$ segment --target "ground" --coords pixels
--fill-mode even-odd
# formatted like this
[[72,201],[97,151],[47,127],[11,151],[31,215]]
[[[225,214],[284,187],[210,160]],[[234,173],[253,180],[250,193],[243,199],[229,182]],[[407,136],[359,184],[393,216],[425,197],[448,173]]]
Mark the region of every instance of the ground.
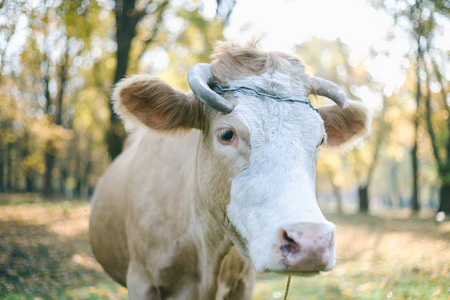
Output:
[[[337,266],[333,271],[311,278],[292,277],[288,299],[450,299],[450,222],[437,223],[430,213],[412,217],[404,212],[386,212],[377,216],[342,214],[326,214],[327,218],[337,224]],[[127,299],[127,290],[111,280],[92,256],[88,241],[88,220],[90,209],[88,201],[70,201],[62,199],[43,201],[37,195],[0,195],[0,299]],[[287,277],[274,274],[259,276],[256,284],[253,299],[283,299]]]

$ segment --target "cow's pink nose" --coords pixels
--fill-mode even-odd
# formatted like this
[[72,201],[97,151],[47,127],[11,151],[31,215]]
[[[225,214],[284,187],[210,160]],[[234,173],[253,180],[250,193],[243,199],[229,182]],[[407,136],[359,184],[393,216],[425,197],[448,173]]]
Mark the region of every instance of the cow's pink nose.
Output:
[[282,256],[282,260],[286,267],[286,271],[309,272],[316,272],[330,269],[334,266],[335,254],[334,256],[335,240],[335,226],[331,223],[299,223],[280,230],[280,249]]

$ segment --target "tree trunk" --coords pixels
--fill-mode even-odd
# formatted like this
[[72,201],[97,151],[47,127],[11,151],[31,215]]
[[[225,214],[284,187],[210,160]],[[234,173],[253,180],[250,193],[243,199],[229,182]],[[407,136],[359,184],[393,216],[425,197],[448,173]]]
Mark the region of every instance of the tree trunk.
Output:
[[59,189],[61,194],[64,195],[65,195],[66,191],[66,181],[68,176],[68,172],[66,168],[64,168],[60,171],[59,178]]
[[416,69],[416,81],[417,79],[416,88],[416,109],[415,113],[413,117],[414,133],[414,144],[411,150],[413,179],[411,208],[414,214],[419,211],[419,192],[418,183],[419,173],[417,151],[418,153],[418,135],[419,119],[419,115],[420,101],[422,96],[421,91],[420,66],[420,60],[422,56],[422,50],[420,46],[420,35],[418,35],[417,40],[417,44]]
[[[368,168],[367,177],[365,183],[360,183],[360,186],[358,187],[359,201],[359,211],[363,213],[367,213],[369,209],[369,200],[368,189],[371,183],[373,176],[379,157],[381,146],[386,135],[386,130],[382,129],[378,131],[375,140],[375,147],[372,160]],[[380,115],[381,118],[384,117],[386,110],[388,106],[386,101],[383,101],[384,105]]]
[[34,176],[33,171],[29,170],[27,170],[26,173],[26,192],[30,193],[34,191]]
[[[443,212],[448,215],[450,215],[450,156],[449,158],[450,154],[449,152],[447,159],[443,162],[443,164],[441,168],[441,180],[439,205],[438,212]],[[450,151],[450,148],[446,150]]]
[[418,160],[417,153],[418,149],[417,138],[417,128],[416,126],[416,131],[414,145],[411,151],[412,163],[413,184],[412,185],[413,190],[412,197],[411,208],[413,212],[413,213],[417,213],[419,210],[419,199],[418,195],[419,191],[418,186],[418,178],[419,174],[418,169]]
[[12,189],[12,152],[12,143],[8,143],[7,147],[6,148],[6,192],[10,192]]
[[88,192],[87,190],[88,196],[88,197],[92,197],[94,192],[95,186],[94,186],[90,184],[88,186]]
[[[45,171],[43,188],[42,192],[43,196],[47,198],[51,196],[53,192],[52,183],[52,175],[55,162],[57,154],[57,149],[55,146],[53,141],[49,140],[46,142],[45,153]],[[52,121],[54,125],[62,126],[62,121],[63,101],[65,89],[65,85],[67,77],[67,70],[69,62],[69,49],[66,43],[65,56],[65,61],[62,65],[59,74],[59,88],[58,93],[56,98],[55,113]],[[49,79],[47,74],[46,82],[45,80],[46,86],[45,94],[46,100],[46,109],[47,115],[49,112],[49,108],[51,104],[51,97],[49,91]]]
[[72,177],[74,178],[75,182],[75,186],[73,186],[73,194],[74,198],[80,198],[81,194],[81,179],[84,175],[81,171],[82,166],[81,163],[81,157],[84,157],[83,153],[82,153],[80,148],[74,148],[76,152],[77,153],[73,156],[79,161],[74,167]]
[[337,204],[336,208],[337,212],[341,213],[342,211],[342,197],[340,188],[333,182],[333,176],[331,172],[331,170],[328,175],[329,175],[330,182],[332,187],[333,193],[336,199],[336,204]]
[[[125,77],[128,68],[129,56],[132,41],[136,34],[135,29],[140,17],[135,8],[135,0],[118,0],[115,7],[116,21],[116,38],[118,49],[117,47],[116,57],[117,63],[114,78],[114,85]],[[109,154],[112,160],[119,155],[122,150],[123,143],[125,138],[125,131],[122,122],[114,112],[111,101],[109,101],[110,117],[110,127],[107,129],[105,138],[106,140]]]
[[112,160],[118,156],[121,153],[125,136],[125,132],[124,127],[122,123],[111,108],[110,127],[106,131],[105,138],[107,145],[108,152]]
[[81,182],[87,194],[84,195],[86,196],[90,196],[88,195],[89,185],[89,179],[92,167],[92,163],[90,159],[90,157],[88,157],[88,158],[85,169],[84,176]]
[[333,184],[333,191],[337,202],[337,206],[336,208],[337,212],[341,213],[342,211],[342,200],[341,191],[339,187]]
[[400,192],[398,176],[398,167],[399,167],[397,162],[394,161],[390,164],[392,165],[391,172],[391,177],[390,182],[391,182],[390,186],[391,194],[390,192],[391,204],[391,208],[395,207],[399,207]]
[[3,150],[1,146],[0,145],[0,192],[4,192],[4,167]]
[[448,183],[443,183],[440,188],[440,202],[438,210],[438,212],[443,212],[447,214],[448,215],[450,215],[450,184]]
[[[52,181],[52,172],[55,158],[54,153],[55,150],[50,140],[45,142],[44,150],[45,150],[44,158],[45,162],[44,179],[42,187],[42,193],[45,198],[48,198],[53,193],[51,179]],[[51,98],[49,84],[50,80],[49,75],[49,65],[50,63],[45,54],[45,58],[44,60],[46,67],[46,72],[42,79],[45,84],[45,88],[44,95],[46,100],[45,105],[45,111],[48,115],[50,107],[52,103]],[[47,53],[47,40],[44,44],[45,46],[45,53]]]
[[367,213],[369,208],[368,186],[369,185],[362,185],[358,187],[359,205],[359,212],[362,213]]
[[[28,192],[33,192],[34,186],[34,170],[29,166],[27,166],[24,171],[25,179],[25,191]],[[22,161],[25,161],[30,154],[29,138],[29,134],[26,130],[23,137],[24,145],[22,152]]]
[[53,192],[52,183],[52,175],[56,157],[56,150],[54,146],[52,141],[47,141],[45,149],[46,153],[45,154],[45,167],[44,180],[42,192],[43,196],[47,198],[51,196]]
[[74,193],[73,191],[74,198],[81,198],[82,185],[82,181],[77,175],[78,179],[77,177],[76,182],[74,189]]

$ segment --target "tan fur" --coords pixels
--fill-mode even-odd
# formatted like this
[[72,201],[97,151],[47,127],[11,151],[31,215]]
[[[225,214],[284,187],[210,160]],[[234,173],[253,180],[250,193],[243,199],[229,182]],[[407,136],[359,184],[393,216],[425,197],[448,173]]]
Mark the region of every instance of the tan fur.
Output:
[[280,52],[269,52],[263,51],[257,47],[257,41],[251,41],[244,46],[233,43],[218,43],[212,56],[212,70],[214,75],[219,82],[225,82],[229,80],[241,79],[247,76],[256,75],[261,75],[269,70],[273,71],[286,72],[286,63],[297,68],[305,69],[305,65],[299,57]]
[[203,103],[191,93],[185,93],[172,87],[160,79],[147,74],[140,74],[124,79],[118,83],[113,92],[113,98],[115,111],[119,113],[124,119],[133,120],[135,124],[142,124],[151,128],[162,130],[197,128],[199,129],[207,123],[201,119],[204,107]]
[[[133,134],[132,142],[115,161],[98,184],[92,200],[92,210],[90,224],[90,240],[94,254],[106,271],[118,282],[129,287],[130,299],[223,299],[215,296],[220,294],[226,299],[245,299],[242,294],[251,295],[254,273],[247,258],[241,257],[237,252],[230,256],[226,255],[233,250],[230,240],[224,236],[223,230],[194,192],[195,173],[197,157],[197,146],[202,136],[200,132],[196,130],[174,135],[163,134],[155,131],[142,130]],[[227,192],[215,190],[216,194]],[[214,174],[206,174],[212,179]],[[166,167],[169,161],[172,168]],[[225,285],[227,292],[222,294]],[[212,196],[203,195],[206,199]]]
[[353,142],[366,136],[370,133],[371,116],[371,112],[365,105],[360,102],[353,101],[349,101],[349,107],[342,109],[335,104],[322,106],[318,108],[319,113],[324,121],[325,130],[327,134],[327,142],[325,146],[331,148],[337,148],[341,149],[353,143]]

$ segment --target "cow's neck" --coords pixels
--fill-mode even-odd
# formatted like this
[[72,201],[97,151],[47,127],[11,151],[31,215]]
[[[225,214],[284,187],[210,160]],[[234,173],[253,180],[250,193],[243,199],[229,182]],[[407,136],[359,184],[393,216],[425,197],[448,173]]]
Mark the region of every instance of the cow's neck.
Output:
[[158,284],[158,293],[161,298],[178,299],[215,299],[218,291],[218,285],[222,261],[229,251],[232,245],[230,239],[225,236],[224,232],[206,209],[200,205],[198,205],[199,201],[194,200],[191,204],[190,214],[185,229],[174,242],[172,250],[168,253],[170,263],[159,271]]
[[[228,184],[216,183],[212,184],[200,179],[197,173],[199,166],[197,165],[187,177],[194,180],[192,187],[194,191],[194,196],[180,205],[188,205],[181,210],[189,213],[184,220],[185,228],[181,230],[174,244],[176,249],[170,254],[170,265],[162,272],[160,279],[165,288],[173,290],[167,294],[178,294],[180,299],[215,299],[216,295],[220,295],[219,286],[219,280],[222,264],[233,244],[229,237],[225,233],[227,225],[227,220],[221,218],[222,213],[214,217],[204,203],[217,203],[209,199],[202,199],[201,197],[212,197],[216,200],[220,199],[224,200],[226,196],[221,194],[225,190],[216,187]],[[207,155],[197,152],[195,161],[204,163]],[[204,190],[205,186],[212,187],[206,194]],[[219,212],[224,208],[218,208]]]
[[223,228],[212,216],[208,210],[202,205],[200,199],[195,199],[193,206],[191,225],[193,228],[191,229],[193,234],[195,235],[195,239],[201,243],[198,245],[199,255],[199,263],[201,279],[201,285],[206,293],[205,299],[213,299],[218,289],[218,279],[222,262],[224,258],[229,251],[232,245],[231,240],[226,236]]

